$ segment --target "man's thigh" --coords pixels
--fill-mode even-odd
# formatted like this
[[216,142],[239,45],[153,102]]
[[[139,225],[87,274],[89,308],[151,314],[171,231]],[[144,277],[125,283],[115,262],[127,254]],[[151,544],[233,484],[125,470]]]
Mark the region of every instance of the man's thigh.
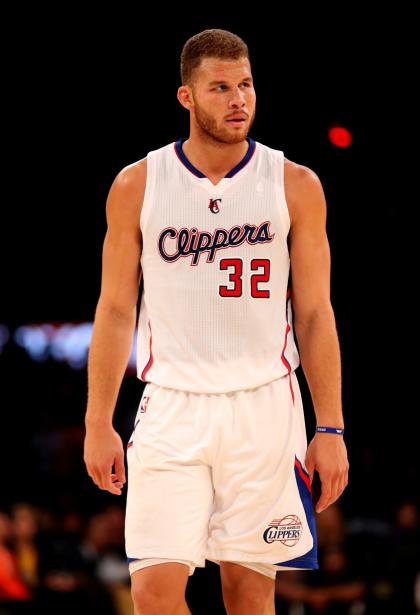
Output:
[[127,450],[128,484],[125,523],[125,539],[128,562],[150,558],[159,558],[190,561],[195,566],[204,566],[209,519],[213,506],[213,488],[209,466],[202,459],[206,438],[206,417],[201,415],[201,408],[188,396],[182,393],[148,384],[144,392],[135,421],[135,428]]
[[282,565],[307,569],[317,568],[315,522],[309,477],[304,464],[307,445],[303,409],[297,378],[294,373],[255,389],[230,394],[219,446],[212,460],[213,480],[215,491],[215,509],[210,520],[206,558],[215,561],[268,564],[275,565],[276,569],[281,569]]

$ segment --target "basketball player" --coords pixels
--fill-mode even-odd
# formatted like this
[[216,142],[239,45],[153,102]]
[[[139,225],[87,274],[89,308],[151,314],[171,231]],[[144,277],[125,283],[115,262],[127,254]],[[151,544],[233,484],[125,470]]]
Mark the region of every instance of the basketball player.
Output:
[[[228,615],[273,615],[275,576],[277,570],[318,569],[316,534],[311,484],[316,469],[322,485],[317,513],[336,501],[347,485],[349,467],[343,436],[339,345],[330,298],[330,257],[326,229],[326,205],[320,181],[313,171],[286,159],[281,152],[247,137],[255,116],[256,100],[247,46],[238,36],[224,30],[205,30],[186,41],[181,56],[182,85],[178,89],[178,100],[190,113],[190,135],[157,149],[120,171],[111,188],[106,206],[108,227],[104,244],[102,286],[96,312],[88,368],[89,383],[84,459],[90,476],[98,487],[119,495],[126,481],[122,440],[112,427],[113,411],[131,348],[140,278],[144,276],[138,327],[138,377],[146,383],[127,447],[128,486],[126,516],[126,550],[131,574],[133,599],[137,615],[188,615],[185,593],[188,576],[207,559],[220,564],[223,596]],[[307,447],[302,401],[295,370],[301,361],[313,401],[319,429]],[[277,114],[273,105],[267,112]]]

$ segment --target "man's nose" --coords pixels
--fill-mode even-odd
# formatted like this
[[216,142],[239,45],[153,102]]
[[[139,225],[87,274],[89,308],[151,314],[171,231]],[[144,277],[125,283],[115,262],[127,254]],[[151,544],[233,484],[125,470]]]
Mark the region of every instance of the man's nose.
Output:
[[242,107],[245,105],[245,94],[241,89],[237,88],[236,88],[230,100],[230,106],[235,108]]

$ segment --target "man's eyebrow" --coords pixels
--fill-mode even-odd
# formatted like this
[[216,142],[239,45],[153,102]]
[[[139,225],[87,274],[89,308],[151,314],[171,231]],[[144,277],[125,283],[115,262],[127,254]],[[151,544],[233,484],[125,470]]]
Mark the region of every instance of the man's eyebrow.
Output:
[[[226,84],[227,82],[223,80],[219,80],[215,81],[212,81],[207,85],[211,86],[215,85]],[[250,77],[246,77],[242,79],[241,82],[246,81],[252,81],[252,78]]]

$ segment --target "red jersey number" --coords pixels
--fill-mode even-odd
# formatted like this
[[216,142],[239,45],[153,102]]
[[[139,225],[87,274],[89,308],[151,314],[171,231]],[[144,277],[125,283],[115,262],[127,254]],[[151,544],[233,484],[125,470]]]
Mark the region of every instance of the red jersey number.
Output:
[[[232,269],[229,273],[229,282],[234,285],[230,287],[223,285],[219,285],[219,295],[222,297],[238,297],[242,296],[243,290],[243,282],[242,278],[243,272],[243,263],[242,259],[236,258],[226,258],[220,260],[220,270],[225,270]],[[251,262],[251,272],[263,268],[263,272],[257,273],[250,276],[250,288],[251,296],[257,298],[270,298],[270,289],[258,289],[258,284],[264,282],[268,282],[270,278],[270,259],[254,258]]]

